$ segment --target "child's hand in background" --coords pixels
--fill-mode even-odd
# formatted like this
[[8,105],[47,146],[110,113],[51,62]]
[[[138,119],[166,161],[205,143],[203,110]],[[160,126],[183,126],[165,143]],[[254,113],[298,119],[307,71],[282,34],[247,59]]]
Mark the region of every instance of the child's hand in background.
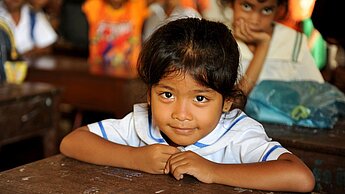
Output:
[[239,19],[234,22],[234,30],[233,28],[234,35],[236,38],[241,40],[247,44],[256,45],[256,46],[261,43],[270,41],[271,37],[268,33],[262,30],[258,29],[255,28],[255,26],[250,24],[242,19]]

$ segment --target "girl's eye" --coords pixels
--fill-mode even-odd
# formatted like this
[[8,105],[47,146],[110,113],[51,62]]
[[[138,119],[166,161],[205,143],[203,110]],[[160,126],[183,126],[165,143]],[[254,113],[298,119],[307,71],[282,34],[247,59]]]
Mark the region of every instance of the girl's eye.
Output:
[[244,3],[241,5],[243,10],[248,11],[250,11],[252,9],[250,5],[246,3]]
[[264,15],[268,15],[272,14],[273,10],[272,8],[265,8],[265,10],[264,8],[262,12],[263,14]]
[[164,92],[160,95],[163,97],[167,99],[172,98],[173,97],[172,93],[168,92]]
[[207,100],[208,99],[204,96],[196,96],[195,99],[196,102],[206,102]]

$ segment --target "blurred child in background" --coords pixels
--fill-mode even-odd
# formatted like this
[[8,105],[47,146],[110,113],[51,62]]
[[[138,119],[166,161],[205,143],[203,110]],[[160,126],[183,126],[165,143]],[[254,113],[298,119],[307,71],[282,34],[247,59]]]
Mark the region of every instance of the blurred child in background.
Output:
[[9,20],[14,29],[14,33],[16,45],[18,52],[22,55],[26,57],[35,56],[45,54],[52,52],[52,47],[57,39],[57,35],[55,31],[50,24],[46,17],[44,13],[40,11],[36,12],[32,12],[28,3],[24,0],[4,0],[0,2],[0,15],[6,18]]
[[325,81],[316,65],[312,55],[307,45],[307,39],[304,34],[284,25],[274,22],[287,14],[287,0],[222,0],[225,4],[231,6],[234,14],[232,27],[235,36],[238,41],[242,57],[243,72],[244,76],[240,81],[240,85],[246,94],[249,94],[253,88],[257,84],[262,80],[313,80],[321,83]]
[[317,29],[315,29],[313,23],[311,19],[311,15],[315,4],[315,0],[295,0],[289,1],[288,12],[288,17],[281,21],[280,22],[293,28],[298,31],[303,32],[307,37],[308,42],[308,46],[311,52],[317,66],[320,70],[324,68],[327,62],[327,44]]
[[92,72],[99,73],[105,73],[111,75],[130,77],[136,76],[136,63],[141,47],[141,36],[143,23],[148,13],[147,8],[146,1],[140,0],[86,0],[82,8],[87,18],[89,29],[89,63]]
[[202,15],[203,15],[203,12],[207,10],[209,7],[210,2],[209,1],[211,0],[179,0],[182,7],[191,8],[195,9],[196,11]]
[[182,6],[181,0],[156,0],[156,1],[149,5],[150,12],[150,16],[145,20],[145,24],[143,28],[143,40],[145,40],[159,27],[165,23],[169,21],[174,20],[181,18],[188,17],[196,17],[201,18],[201,14],[190,4],[185,4],[187,5]]

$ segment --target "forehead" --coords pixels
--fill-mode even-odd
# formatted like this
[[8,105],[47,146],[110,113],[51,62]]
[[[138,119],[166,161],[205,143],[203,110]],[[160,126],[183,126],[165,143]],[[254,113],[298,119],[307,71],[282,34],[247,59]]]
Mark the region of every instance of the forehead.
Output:
[[182,84],[187,86],[188,87],[192,88],[193,87],[201,87],[206,88],[206,87],[196,81],[189,73],[185,72],[182,72],[176,71],[168,74],[163,77],[162,78],[159,82],[158,84],[161,84],[178,85]]
[[177,82],[186,80],[186,76],[188,80],[189,79],[193,79],[191,80],[196,81],[189,75],[191,74],[180,71],[175,71],[168,73],[162,77],[160,81],[158,82],[165,82],[165,81],[169,82],[173,81],[171,82],[176,82],[177,80]]
[[244,3],[246,3],[254,5],[267,6],[271,6],[276,5],[278,4],[278,0],[237,0],[237,2]]

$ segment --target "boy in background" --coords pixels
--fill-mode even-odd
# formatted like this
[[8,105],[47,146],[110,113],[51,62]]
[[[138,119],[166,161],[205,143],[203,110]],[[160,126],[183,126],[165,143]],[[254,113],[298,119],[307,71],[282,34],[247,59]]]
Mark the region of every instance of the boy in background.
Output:
[[89,62],[92,73],[103,73],[111,75],[130,77],[136,77],[136,63],[141,47],[141,39],[142,27],[144,20],[148,14],[146,1],[140,0],[88,0],[84,3],[82,8],[86,16],[89,26]]

